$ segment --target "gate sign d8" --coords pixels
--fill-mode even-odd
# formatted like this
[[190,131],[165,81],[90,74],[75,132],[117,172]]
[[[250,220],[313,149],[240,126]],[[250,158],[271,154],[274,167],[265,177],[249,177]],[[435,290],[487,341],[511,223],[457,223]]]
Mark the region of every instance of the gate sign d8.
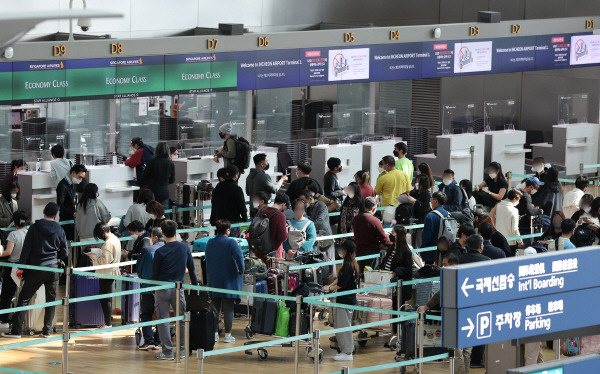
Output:
[[577,290],[585,288],[600,287],[600,277],[596,276],[600,259],[600,246],[548,253],[524,257],[518,257],[454,266],[442,269],[442,308],[464,308],[508,301]]

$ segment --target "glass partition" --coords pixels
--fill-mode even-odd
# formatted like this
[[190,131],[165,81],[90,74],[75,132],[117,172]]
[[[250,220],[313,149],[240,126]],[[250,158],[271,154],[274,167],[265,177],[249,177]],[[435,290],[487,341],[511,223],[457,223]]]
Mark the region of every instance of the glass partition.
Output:
[[299,129],[301,126],[301,105],[296,104],[292,104],[292,88],[277,88],[275,89],[265,89],[256,91],[256,117],[254,137],[252,143],[257,146],[265,144],[267,142],[290,142],[292,127]]
[[577,94],[558,95],[558,124],[560,125],[564,124],[583,123],[588,123],[588,107],[589,95],[586,93],[581,93]]
[[484,131],[510,130],[514,130],[516,126],[517,110],[516,100],[512,99],[507,100],[502,100],[488,101],[484,102]]
[[118,117],[118,131],[117,152],[123,154],[127,154],[133,137],[140,137],[144,142],[153,146],[157,144],[159,140],[159,113],[158,108],[155,110],[148,110],[148,106],[149,102],[148,98],[124,98],[116,101]]
[[454,104],[443,104],[442,121],[442,135],[454,134],[458,134],[483,131],[483,118],[476,116],[475,111],[476,107],[475,103],[458,103]]
[[337,97],[338,101],[334,110],[337,135],[340,139],[348,138],[354,141],[362,141],[363,137],[375,132],[376,115],[371,109],[370,101],[371,89],[370,83],[352,83],[338,85],[337,90]]

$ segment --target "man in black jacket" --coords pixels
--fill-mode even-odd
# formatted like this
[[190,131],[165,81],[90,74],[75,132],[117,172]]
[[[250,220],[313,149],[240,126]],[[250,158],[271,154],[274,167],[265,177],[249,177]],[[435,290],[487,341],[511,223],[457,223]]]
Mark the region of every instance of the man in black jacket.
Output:
[[327,159],[327,166],[329,170],[325,173],[324,178],[324,195],[328,198],[333,200],[337,202],[341,205],[344,196],[343,189],[340,187],[337,175],[339,173],[342,171],[342,164],[340,159],[335,157]]
[[289,197],[291,202],[298,198],[306,186],[309,181],[314,181],[318,186],[319,190],[319,194],[323,194],[323,189],[318,181],[311,177],[310,176],[312,169],[311,163],[305,160],[300,162],[297,166],[296,176],[299,178],[291,182],[286,191],[286,193]]
[[[271,167],[265,153],[259,153],[253,156],[255,167],[251,169],[246,180],[246,192],[247,196],[251,197],[258,192],[264,192],[267,196],[269,201],[271,200],[272,194],[275,194],[287,180],[287,175],[283,175],[276,183],[271,178],[266,172]],[[251,217],[256,216],[257,210],[251,204],[250,209],[250,213]]]
[[448,253],[452,253],[458,257],[467,252],[467,239],[474,234],[475,234],[475,230],[473,226],[469,225],[461,225],[458,230],[457,234],[457,238],[455,242],[451,244],[448,250]]
[[491,259],[497,259],[506,258],[506,255],[503,250],[493,245],[491,242],[492,237],[494,233],[494,228],[490,223],[486,222],[479,225],[479,234],[483,237],[484,241],[484,247],[482,253],[483,255],[488,257]]
[[[60,210],[59,219],[61,221],[74,220],[76,214],[77,202],[77,193],[81,191],[79,187],[87,184],[85,178],[87,170],[84,165],[77,164],[72,167],[69,174],[59,182],[56,189],[57,197],[57,204]],[[74,224],[62,225],[68,240],[74,240]]]
[[[44,210],[44,218],[36,221],[28,230],[23,245],[19,263],[27,265],[43,266],[54,269],[59,268],[59,260],[66,263],[68,259],[68,246],[65,234],[60,225],[55,221],[59,211],[58,205],[52,202],[47,204]],[[17,276],[23,276],[24,283],[19,296],[17,307],[28,306],[31,299],[42,285],[44,285],[46,302],[53,302],[56,298],[56,289],[60,274],[55,272],[32,270],[17,270]],[[12,320],[12,328],[10,332],[2,333],[3,338],[21,338],[23,323],[24,311],[14,313]],[[44,324],[41,336],[50,337],[55,313],[55,306],[45,307]]]
[[[522,192],[522,196],[517,207],[520,216],[519,225],[519,231],[521,235],[532,234],[532,222],[531,220],[532,216],[538,216],[543,214],[543,210],[533,205],[532,199],[532,195],[534,195],[540,187],[545,184],[535,177],[531,177],[525,180],[525,187],[520,190]],[[524,239],[524,246],[529,246],[531,239]]]
[[[234,165],[230,165],[222,170],[222,174],[223,180],[216,185],[213,191],[211,200],[212,204],[210,220],[211,225],[215,225],[217,220],[222,219],[226,219],[232,223],[240,223],[248,221],[247,211],[246,207],[244,194],[242,189],[237,183],[239,176],[239,169]],[[239,232],[239,227],[231,227],[231,235],[234,236]]]
[[442,178],[443,178],[442,183],[438,187],[438,191],[443,192],[447,197],[447,201],[443,208],[449,212],[458,211],[462,210],[462,192],[460,188],[456,182],[454,178],[454,171],[450,169],[446,169],[443,173]]

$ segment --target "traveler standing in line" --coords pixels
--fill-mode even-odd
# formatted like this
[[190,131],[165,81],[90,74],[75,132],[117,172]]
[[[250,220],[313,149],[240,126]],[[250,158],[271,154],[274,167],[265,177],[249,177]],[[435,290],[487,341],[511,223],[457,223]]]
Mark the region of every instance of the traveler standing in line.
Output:
[[164,206],[160,203],[156,201],[150,201],[146,206],[146,211],[149,215],[150,218],[146,224],[145,231],[150,232],[152,228],[161,227],[161,223],[165,221],[166,219],[164,211],[165,211]]
[[[359,266],[355,259],[356,247],[352,240],[347,240],[338,247],[338,254],[343,260],[343,265],[339,272],[338,277],[331,285],[323,287],[327,291],[338,291],[342,292],[347,291],[356,290],[358,287],[360,272]],[[339,345],[340,352],[333,357],[335,361],[353,361],[354,342],[352,330],[347,332],[336,333],[336,339]],[[342,328],[352,326],[352,310],[344,308],[335,308],[335,328]],[[336,303],[348,305],[357,305],[356,294],[352,294],[336,297]]]
[[[291,207],[294,213],[294,217],[288,221],[288,238],[284,243],[284,249],[287,251],[291,249],[296,249],[300,252],[308,252],[313,251],[315,246],[317,233],[313,222],[305,216],[308,205],[304,200],[299,198],[294,200]],[[299,248],[294,248],[295,243],[290,243],[290,232],[295,231],[293,230],[303,231],[305,240],[301,242]]]
[[433,187],[435,185],[434,180],[430,166],[427,163],[423,162],[417,166],[418,175],[422,175],[422,174],[426,175],[429,181],[429,188]]
[[354,175],[355,181],[360,185],[361,193],[363,198],[370,197],[368,196],[376,197],[373,186],[370,185],[371,181],[369,172],[365,170],[360,170]]
[[[516,207],[518,204],[522,194],[517,189],[511,189],[507,195],[507,199],[499,202],[496,211],[495,225],[497,230],[507,238],[520,236],[519,229],[519,212]],[[509,240],[509,245],[511,246],[512,256],[516,252],[517,246],[520,248],[524,246],[524,242],[521,238],[516,240]]]
[[[176,237],[177,223],[171,220],[167,220],[161,223],[161,227],[165,240],[166,244],[155,251],[152,266],[152,280],[166,282],[184,282],[185,273],[187,268],[191,282],[194,286],[198,284],[194,263],[189,245],[176,241]],[[155,291],[155,312],[157,319],[164,319],[170,317],[170,307],[175,308],[177,298],[179,298],[180,308],[180,315],[184,315],[186,308],[186,304],[183,287],[179,291],[173,287],[172,289],[160,290]],[[169,323],[163,323],[157,325],[159,335],[162,345],[162,352],[155,355],[155,358],[161,360],[174,360],[173,345],[171,338]],[[181,328],[180,341],[175,343],[180,345],[180,358],[185,358],[185,335],[184,322],[180,321]]]
[[[155,252],[164,245],[164,238],[160,226],[152,229],[150,237],[153,245],[144,247],[136,262],[137,272],[140,279],[152,280],[152,265]],[[147,291],[141,293],[140,306],[140,322],[146,322],[152,320],[155,308],[155,300],[153,292]],[[160,345],[155,340],[152,326],[142,326],[143,342],[139,347],[140,350],[161,350]],[[152,286],[147,283],[140,283],[140,288],[146,288]]]
[[111,218],[111,214],[103,203],[99,198],[98,187],[95,183],[89,183],[86,186],[78,205],[76,214],[75,225],[80,240],[85,241],[93,240],[94,236],[94,230],[97,224],[101,222],[109,222]]
[[51,149],[51,155],[53,159],[50,163],[50,169],[51,167],[50,175],[53,181],[57,185],[62,180],[70,173],[73,164],[69,159],[64,158],[65,154],[64,147],[60,144],[55,144]]
[[[286,217],[283,212],[291,207],[291,204],[288,196],[284,193],[280,192],[276,194],[273,205],[269,207],[269,200],[264,192],[256,192],[251,198],[251,204],[257,209],[257,213],[256,217],[264,218],[269,217],[270,238],[273,243],[272,251],[274,251],[277,258],[284,258],[285,256],[283,244],[288,238],[288,232],[287,228]],[[262,259],[266,259],[266,253],[263,255],[256,255]]]
[[[576,247],[570,240],[574,234],[576,226],[576,224],[573,220],[569,219],[565,219],[561,224],[561,230],[562,232],[561,237],[563,244],[562,249],[575,249]],[[560,247],[555,249],[560,250]]]
[[[448,213],[443,207],[446,202],[446,197],[444,193],[440,192],[435,192],[431,198],[431,205],[432,211],[425,216],[424,226],[422,234],[421,245],[423,247],[430,247],[436,245],[439,237],[439,228],[441,221],[441,217],[433,211],[438,211],[444,218]],[[426,263],[433,263],[433,258],[426,258]],[[428,257],[427,253],[423,253],[425,257]]]
[[170,146],[172,147],[169,147],[170,152],[169,160],[172,161],[179,158],[179,155],[177,147]]
[[[120,262],[121,248],[121,244],[119,240],[110,230],[110,226],[103,222],[99,222],[94,229],[94,238],[97,240],[105,240],[100,250],[100,255],[93,252],[87,252],[86,254],[92,261],[94,266],[113,264]],[[108,328],[112,327],[112,297],[99,299],[104,315],[104,324],[99,328]],[[108,294],[114,292],[114,279],[109,279],[100,277],[99,282],[99,294]],[[118,267],[111,267],[109,268],[95,270],[96,274],[105,274],[115,276],[121,275]]]
[[[532,217],[544,214],[542,210],[532,204],[532,196],[545,184],[534,177],[531,177],[526,180],[524,188],[520,189],[522,196],[517,207],[519,214],[519,229],[520,235],[525,235],[532,234],[532,223],[533,225]],[[524,239],[524,245],[525,247],[529,246],[533,239]]]
[[298,178],[290,183],[285,193],[289,196],[290,200],[293,201],[299,197],[302,190],[304,190],[309,181],[314,181],[318,186],[319,190],[319,194],[323,195],[323,189],[317,180],[309,176],[312,170],[311,163],[305,160],[300,162],[297,166],[296,174]]
[[123,253],[124,257],[130,260],[136,260],[142,254],[143,248],[151,245],[150,231],[145,231],[145,227],[141,222],[136,220],[131,222],[127,227],[127,230],[132,239],[127,242],[126,250]]
[[[85,166],[77,164],[72,167],[68,175],[58,182],[56,189],[57,199],[57,203],[60,209],[59,217],[60,221],[74,220],[76,215],[78,200],[78,187],[86,185],[88,184],[84,182],[87,170]],[[71,241],[74,240],[75,224],[68,224],[63,226],[67,239]]]
[[402,142],[395,143],[393,154],[397,159],[395,163],[396,169],[401,170],[407,175],[410,181],[414,180],[413,179],[414,166],[411,160],[406,157],[408,150],[406,143]]
[[459,185],[462,191],[463,196],[462,205],[462,209],[468,208],[474,210],[476,204],[476,200],[473,196],[473,191],[472,182],[468,179],[464,179],[460,181]]
[[458,257],[463,254],[467,252],[467,240],[471,235],[475,234],[475,230],[473,226],[465,224],[460,226],[457,232],[456,237],[456,241],[451,244],[448,250],[448,253],[453,253]]
[[335,157],[327,159],[327,164],[328,170],[325,174],[323,179],[324,183],[324,194],[326,197],[335,201],[339,204],[342,200],[344,195],[343,190],[340,186],[337,175],[342,171],[343,167],[340,159]]
[[442,180],[442,184],[438,185],[438,191],[443,192],[446,196],[447,200],[443,207],[448,212],[458,211],[462,211],[462,203],[463,195],[461,190],[454,178],[454,171],[450,169],[446,169],[443,173]]
[[[143,178],[144,171],[147,165],[155,156],[155,151],[153,147],[143,143],[142,138],[138,137],[132,138],[129,152],[130,156],[125,162],[125,165],[135,170],[135,176],[137,185],[142,189],[145,189],[146,183]],[[137,192],[134,196],[134,201],[137,200]]]
[[24,160],[22,159],[16,159],[11,161],[11,173],[6,176],[2,183],[2,188],[10,181],[14,182],[18,182],[18,176],[19,172],[25,170],[26,165]]
[[[10,232],[7,239],[7,244],[5,249],[0,256],[1,257],[8,257],[8,263],[16,263],[19,261],[23,245],[27,232],[26,226],[29,219],[26,213],[22,211],[16,211],[13,215],[13,222],[16,230]],[[0,310],[10,308],[12,300],[18,287],[12,278],[11,273],[13,268],[9,267],[4,267],[3,272],[3,278],[2,287],[0,295]],[[8,314],[0,314],[0,329],[8,329],[10,320]]]
[[566,218],[562,212],[556,212],[552,214],[551,223],[547,230],[546,230],[542,236],[542,240],[555,240],[560,237],[562,233],[561,226],[562,223]]
[[217,163],[219,162],[219,158],[223,158],[224,167],[226,167],[233,163],[237,155],[236,148],[237,135],[232,133],[232,125],[229,123],[225,123],[219,127],[219,137],[224,140],[224,144],[217,152],[214,157],[214,161]]
[[[215,222],[216,230],[216,236],[208,241],[205,251],[207,274],[208,287],[238,291],[242,291],[242,276],[244,272],[244,257],[241,249],[236,240],[229,238],[230,234],[231,225],[229,221],[225,219],[220,219]],[[225,293],[209,292],[219,316],[223,311],[224,319],[225,343],[232,343],[236,341],[232,334],[232,330],[234,315],[234,306],[237,300],[240,300],[240,296]],[[219,340],[218,326],[215,326],[215,343]]]
[[569,218],[573,216],[579,208],[579,203],[581,199],[586,192],[589,185],[589,179],[585,176],[581,176],[576,179],[575,184],[575,188],[567,193],[564,198],[563,203],[563,212],[565,216]]
[[[210,224],[214,226],[219,219],[225,219],[232,223],[243,223],[248,222],[247,210],[244,193],[242,189],[237,183],[239,176],[238,168],[234,165],[228,165],[223,173],[224,180],[216,185],[212,193],[211,201],[212,205],[210,219]],[[230,233],[235,237],[240,231],[240,227],[230,228]]]
[[140,192],[138,196],[137,201],[129,207],[126,213],[121,222],[120,227],[120,232],[124,232],[130,223],[134,221],[139,221],[145,226],[150,219],[149,215],[146,211],[146,206],[149,202],[154,200],[154,195],[152,191],[147,189]]
[[[250,169],[246,182],[245,190],[247,195],[251,197],[257,192],[264,192],[270,202],[272,194],[276,194],[284,183],[287,181],[287,175],[283,175],[277,182],[273,182],[270,175],[265,172],[270,169],[270,164],[265,153],[259,153],[253,156],[253,161],[255,165],[255,168]],[[250,210],[250,216],[252,217],[256,216],[257,211],[251,205]]]
[[0,227],[5,228],[11,224],[13,220],[13,213],[18,210],[18,201],[20,193],[20,188],[18,182],[8,182],[2,189],[2,193],[0,197]]
[[395,164],[395,159],[391,156],[386,156],[382,158],[384,167],[386,171],[385,175],[381,176],[377,182],[375,189],[375,194],[380,195],[381,193],[381,203],[383,207],[392,206],[396,206],[400,203],[395,199],[403,194],[408,194],[412,187],[407,175],[404,171],[396,169]]
[[[44,208],[44,218],[36,221],[29,229],[24,240],[19,263],[27,265],[44,266],[51,268],[59,268],[59,260],[64,263],[68,261],[68,244],[64,232],[56,220],[59,210],[57,203],[50,202]],[[24,283],[18,298],[17,307],[28,306],[31,299],[42,285],[44,285],[46,302],[56,301],[56,289],[60,275],[59,273],[33,270],[17,270],[17,276],[22,276]],[[21,338],[25,310],[15,313],[12,318],[12,328],[10,332],[2,333],[2,337],[13,338]],[[42,332],[42,337],[50,337],[54,320],[55,306],[45,307],[44,324]]]
[[149,161],[143,173],[143,179],[149,188],[154,194],[154,199],[162,204],[165,209],[169,209],[169,193],[168,189],[169,185],[174,183],[175,179],[175,171],[173,162],[169,160],[170,152],[168,144],[165,142],[159,142],[156,148],[156,157]]
[[[308,190],[304,190],[300,198],[308,205],[307,212],[308,218],[314,223],[316,231],[317,237],[322,236],[327,236],[332,235],[332,231],[329,219],[328,209],[324,202],[316,200],[314,192]],[[335,261],[335,246],[332,239],[331,244],[326,247],[326,241],[317,241],[316,244],[317,248],[326,255],[327,261]],[[335,278],[336,271],[335,266],[333,266],[333,275]]]
[[491,242],[492,237],[494,232],[494,227],[489,223],[484,223],[479,226],[479,234],[483,237],[484,241],[484,246],[482,254],[492,259],[497,259],[506,258],[506,254],[499,248],[494,246]]
[[495,228],[495,225],[488,213],[484,211],[476,211],[474,216],[475,218],[475,227],[477,228],[484,223],[489,223],[493,226],[494,231],[492,235],[491,242],[495,247],[500,248],[505,254],[507,258],[514,255],[506,238],[506,237]]
[[[346,196],[342,204],[340,215],[340,219],[338,227],[338,234],[350,233],[353,232],[352,224],[354,217],[361,213],[364,208],[364,199],[362,195],[361,189],[359,184],[355,182],[351,182],[345,189]],[[343,242],[346,238],[341,238],[339,242]]]
[[429,185],[429,181],[427,175],[419,174],[415,180],[414,188],[410,191],[408,199],[413,205],[413,216],[419,224],[424,221],[425,217],[430,210],[431,190]]
[[506,193],[509,188],[508,183],[503,173],[500,163],[496,162],[491,162],[486,169],[487,175],[483,182],[475,186],[475,191],[473,194],[478,204],[481,204],[485,206],[494,207],[497,203],[505,198]]
[[[352,221],[352,226],[354,234],[354,241],[356,245],[356,252],[357,256],[362,256],[376,254],[380,252],[382,246],[388,246],[392,244],[388,236],[383,229],[381,221],[374,216],[377,209],[377,201],[374,197],[369,197],[364,200],[364,208],[362,212],[354,217]],[[365,265],[373,266],[376,262],[372,260],[365,260],[360,262],[360,270],[362,271]]]

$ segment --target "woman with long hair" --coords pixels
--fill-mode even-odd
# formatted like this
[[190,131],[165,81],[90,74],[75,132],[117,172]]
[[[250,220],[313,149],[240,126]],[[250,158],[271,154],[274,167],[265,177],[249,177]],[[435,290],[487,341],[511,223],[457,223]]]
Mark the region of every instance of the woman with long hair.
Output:
[[12,221],[13,217],[13,213],[18,210],[18,202],[20,195],[20,188],[18,183],[13,181],[9,181],[2,189],[2,193],[0,197],[0,227],[4,228],[9,226]]
[[[343,264],[338,274],[338,277],[331,285],[324,288],[325,290],[341,292],[355,290],[358,288],[360,274],[359,270],[359,266],[355,258],[356,247],[353,240],[347,240],[337,247],[338,254],[343,260]],[[333,359],[337,361],[353,361],[354,342],[352,330],[346,332],[336,333],[336,338],[340,352]],[[352,326],[352,318],[353,310],[344,308],[334,308],[334,314],[335,328],[342,328]],[[335,302],[340,304],[351,305],[356,305],[356,293],[352,294],[336,297]]]
[[414,188],[410,191],[408,199],[413,205],[413,217],[418,220],[418,224],[424,222],[425,217],[430,210],[431,191],[429,183],[429,179],[427,175],[423,174],[418,174],[415,180]]
[[426,175],[428,180],[428,188],[431,189],[431,188],[434,184],[434,180],[430,166],[427,163],[423,162],[418,165],[417,170],[419,175]]
[[463,207],[469,207],[472,211],[476,205],[476,201],[473,195],[473,191],[472,182],[468,179],[464,179],[460,181],[459,185],[462,190],[463,196]]
[[486,170],[487,177],[485,178],[483,182],[475,186],[475,191],[473,194],[477,203],[485,206],[494,207],[499,201],[503,200],[509,187],[506,179],[503,173],[502,168],[500,163],[494,161],[489,164]]
[[89,183],[85,187],[77,208],[75,223],[76,230],[80,240],[85,241],[94,239],[94,229],[97,224],[101,222],[109,222],[111,218],[111,214],[103,203],[98,197],[98,186],[93,183]]
[[363,210],[364,200],[359,183],[351,182],[343,189],[346,194],[346,198],[343,200],[340,216],[340,222],[338,228],[338,233],[340,234],[352,232],[352,219]]
[[354,176],[355,181],[359,184],[362,194],[363,199],[370,196],[374,197],[376,196],[373,188],[370,183],[370,175],[368,171],[364,170],[359,170]]
[[392,234],[394,238],[394,244],[388,248],[387,252],[382,262],[381,270],[394,272],[397,277],[398,275],[395,269],[402,268],[407,268],[412,272],[412,267],[413,265],[411,248],[407,242],[407,231],[405,227],[401,225],[395,225],[392,230]]
[[442,259],[447,253],[451,244],[450,240],[445,237],[446,236],[440,236],[442,237],[438,238],[437,247],[435,256],[435,260],[434,264],[440,267],[442,263]]
[[143,174],[143,180],[146,181],[148,187],[154,194],[154,199],[164,205],[165,210],[169,208],[169,193],[168,188],[169,184],[173,184],[175,180],[175,171],[173,162],[169,159],[170,155],[170,148],[166,142],[162,142],[157,145],[155,151],[156,157],[147,164]]
[[561,223],[565,220],[565,215],[561,212],[554,212],[551,217],[551,223],[547,230],[546,230],[542,236],[543,240],[555,240],[562,235]]

